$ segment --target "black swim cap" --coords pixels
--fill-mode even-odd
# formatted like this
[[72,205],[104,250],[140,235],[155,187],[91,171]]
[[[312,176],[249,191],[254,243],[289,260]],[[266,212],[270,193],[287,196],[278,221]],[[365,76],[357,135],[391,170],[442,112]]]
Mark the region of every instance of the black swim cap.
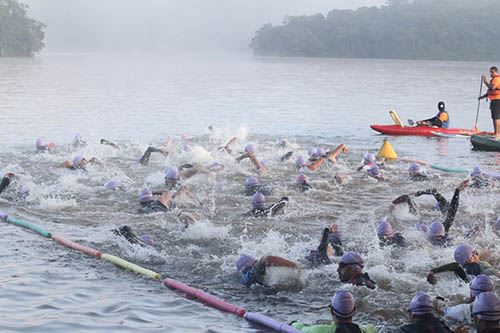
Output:
[[441,100],[438,104],[438,110],[440,111],[444,111],[445,109],[445,103],[442,101]]

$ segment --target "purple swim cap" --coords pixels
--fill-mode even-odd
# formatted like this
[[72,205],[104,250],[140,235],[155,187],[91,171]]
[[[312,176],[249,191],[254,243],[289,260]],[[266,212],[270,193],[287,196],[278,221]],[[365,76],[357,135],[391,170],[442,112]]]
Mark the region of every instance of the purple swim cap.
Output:
[[412,163],[411,163],[408,170],[411,176],[412,175],[419,174],[420,172],[420,165],[418,163],[414,162]]
[[165,179],[172,180],[178,180],[179,178],[179,173],[177,168],[173,167],[169,167],[166,171],[165,175]]
[[306,162],[304,158],[301,156],[299,156],[296,161],[295,163],[298,168],[302,168],[302,167],[306,166]]
[[361,266],[365,265],[364,264],[364,262],[360,255],[358,253],[351,251],[346,253],[341,257],[341,258],[340,262],[344,264],[349,265],[355,264]]
[[40,138],[39,137],[36,141],[36,146],[37,150],[44,150],[46,147],[44,140]]
[[378,166],[377,165],[373,165],[369,167],[367,171],[368,175],[372,177],[378,177],[380,174],[380,170]]
[[443,224],[437,221],[432,223],[429,229],[429,237],[441,236],[445,236],[445,228]]
[[382,221],[378,223],[377,228],[377,235],[380,237],[388,237],[392,236],[392,229],[391,225],[387,222],[386,221]]
[[320,148],[318,148],[316,152],[316,154],[318,157],[322,157],[326,156],[326,153],[324,149]]
[[475,166],[477,167],[474,167],[473,172],[472,170],[471,176],[474,177],[479,175],[483,173],[482,172],[479,166]]
[[117,182],[116,182],[112,180],[109,181],[105,184],[105,188],[109,190],[116,190],[118,186]]
[[255,186],[259,184],[257,179],[255,177],[249,176],[251,177],[248,177],[245,183],[246,188],[247,187],[251,187]]
[[439,202],[436,202],[434,206],[434,210],[440,210],[440,206]]
[[75,157],[74,156],[72,163],[74,168],[78,168],[77,169],[82,167],[82,161],[85,159],[81,156],[79,155]]
[[429,295],[421,293],[417,293],[412,300],[409,305],[409,311],[414,315],[420,316],[421,315],[431,314],[433,310],[433,303],[432,299]]
[[144,234],[144,235],[139,236],[145,243],[149,245],[153,245],[154,241],[153,243],[153,238],[152,236],[148,234]]
[[304,183],[308,181],[308,177],[302,173],[300,173],[296,178],[296,184],[300,184]]
[[252,196],[252,208],[257,209],[264,209],[265,207],[265,197],[262,193],[258,192]]
[[496,221],[495,225],[494,225],[496,229],[500,229],[500,216],[499,216]]
[[454,254],[454,258],[459,265],[463,266],[468,263],[471,258],[474,251],[472,247],[466,244],[460,244],[455,250]]
[[489,277],[487,275],[481,274],[476,277],[472,282],[470,286],[471,292],[471,297],[475,297],[481,293],[491,291],[493,290],[493,283]]
[[428,231],[428,229],[426,225],[424,224],[417,224],[416,227],[417,230],[421,232],[427,233]]
[[237,261],[236,264],[236,268],[240,271],[246,268],[256,262],[256,260],[254,257],[247,255],[241,255]]
[[479,294],[475,299],[472,306],[472,316],[477,316],[479,319],[489,321],[496,321],[500,320],[500,299],[492,292],[485,292]]
[[313,157],[317,156],[317,148],[313,147],[311,147],[310,149],[309,147],[308,154],[309,156]]
[[335,316],[343,318],[348,318],[352,317],[355,311],[355,302],[354,298],[350,292],[345,290],[339,290],[333,295],[331,302],[332,309]]
[[245,147],[245,151],[248,152],[255,153],[256,151],[256,145],[254,144],[250,144]]
[[139,199],[139,202],[144,203],[149,202],[153,200],[153,195],[151,190],[147,189],[144,189],[140,191],[138,199]]
[[364,163],[365,165],[370,164],[376,163],[375,162],[376,158],[374,154],[370,153],[367,153],[364,157]]

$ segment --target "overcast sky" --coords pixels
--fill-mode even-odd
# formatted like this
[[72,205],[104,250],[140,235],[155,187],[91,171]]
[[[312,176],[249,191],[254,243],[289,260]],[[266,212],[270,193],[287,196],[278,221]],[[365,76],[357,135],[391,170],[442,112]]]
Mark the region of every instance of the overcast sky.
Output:
[[320,13],[325,15],[333,9],[355,9],[362,6],[377,6],[385,3],[385,0],[19,0],[31,6],[27,14],[46,24],[46,51],[109,51],[113,50],[191,52],[228,52],[235,53],[248,52],[248,45],[256,30],[266,23],[280,24],[285,15],[299,16]]

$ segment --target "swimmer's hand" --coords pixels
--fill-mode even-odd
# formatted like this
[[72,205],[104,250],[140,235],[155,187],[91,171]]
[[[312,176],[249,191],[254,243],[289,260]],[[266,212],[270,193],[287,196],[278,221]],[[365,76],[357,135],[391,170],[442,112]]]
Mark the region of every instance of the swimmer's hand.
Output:
[[470,332],[470,330],[468,326],[465,326],[465,324],[462,325],[457,327],[454,331],[456,333],[466,333]]
[[470,180],[471,179],[467,179],[465,180],[461,183],[457,189],[460,191],[464,190],[468,184]]
[[435,285],[437,282],[437,280],[434,272],[430,271],[427,276],[427,282],[433,285]]
[[280,201],[289,201],[289,198],[285,196],[281,198]]

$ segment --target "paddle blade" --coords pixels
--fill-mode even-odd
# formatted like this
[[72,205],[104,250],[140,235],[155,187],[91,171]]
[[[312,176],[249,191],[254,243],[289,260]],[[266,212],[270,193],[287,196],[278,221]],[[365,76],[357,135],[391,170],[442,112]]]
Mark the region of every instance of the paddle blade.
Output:
[[474,128],[474,132],[476,135],[479,131],[477,125],[475,125]]

